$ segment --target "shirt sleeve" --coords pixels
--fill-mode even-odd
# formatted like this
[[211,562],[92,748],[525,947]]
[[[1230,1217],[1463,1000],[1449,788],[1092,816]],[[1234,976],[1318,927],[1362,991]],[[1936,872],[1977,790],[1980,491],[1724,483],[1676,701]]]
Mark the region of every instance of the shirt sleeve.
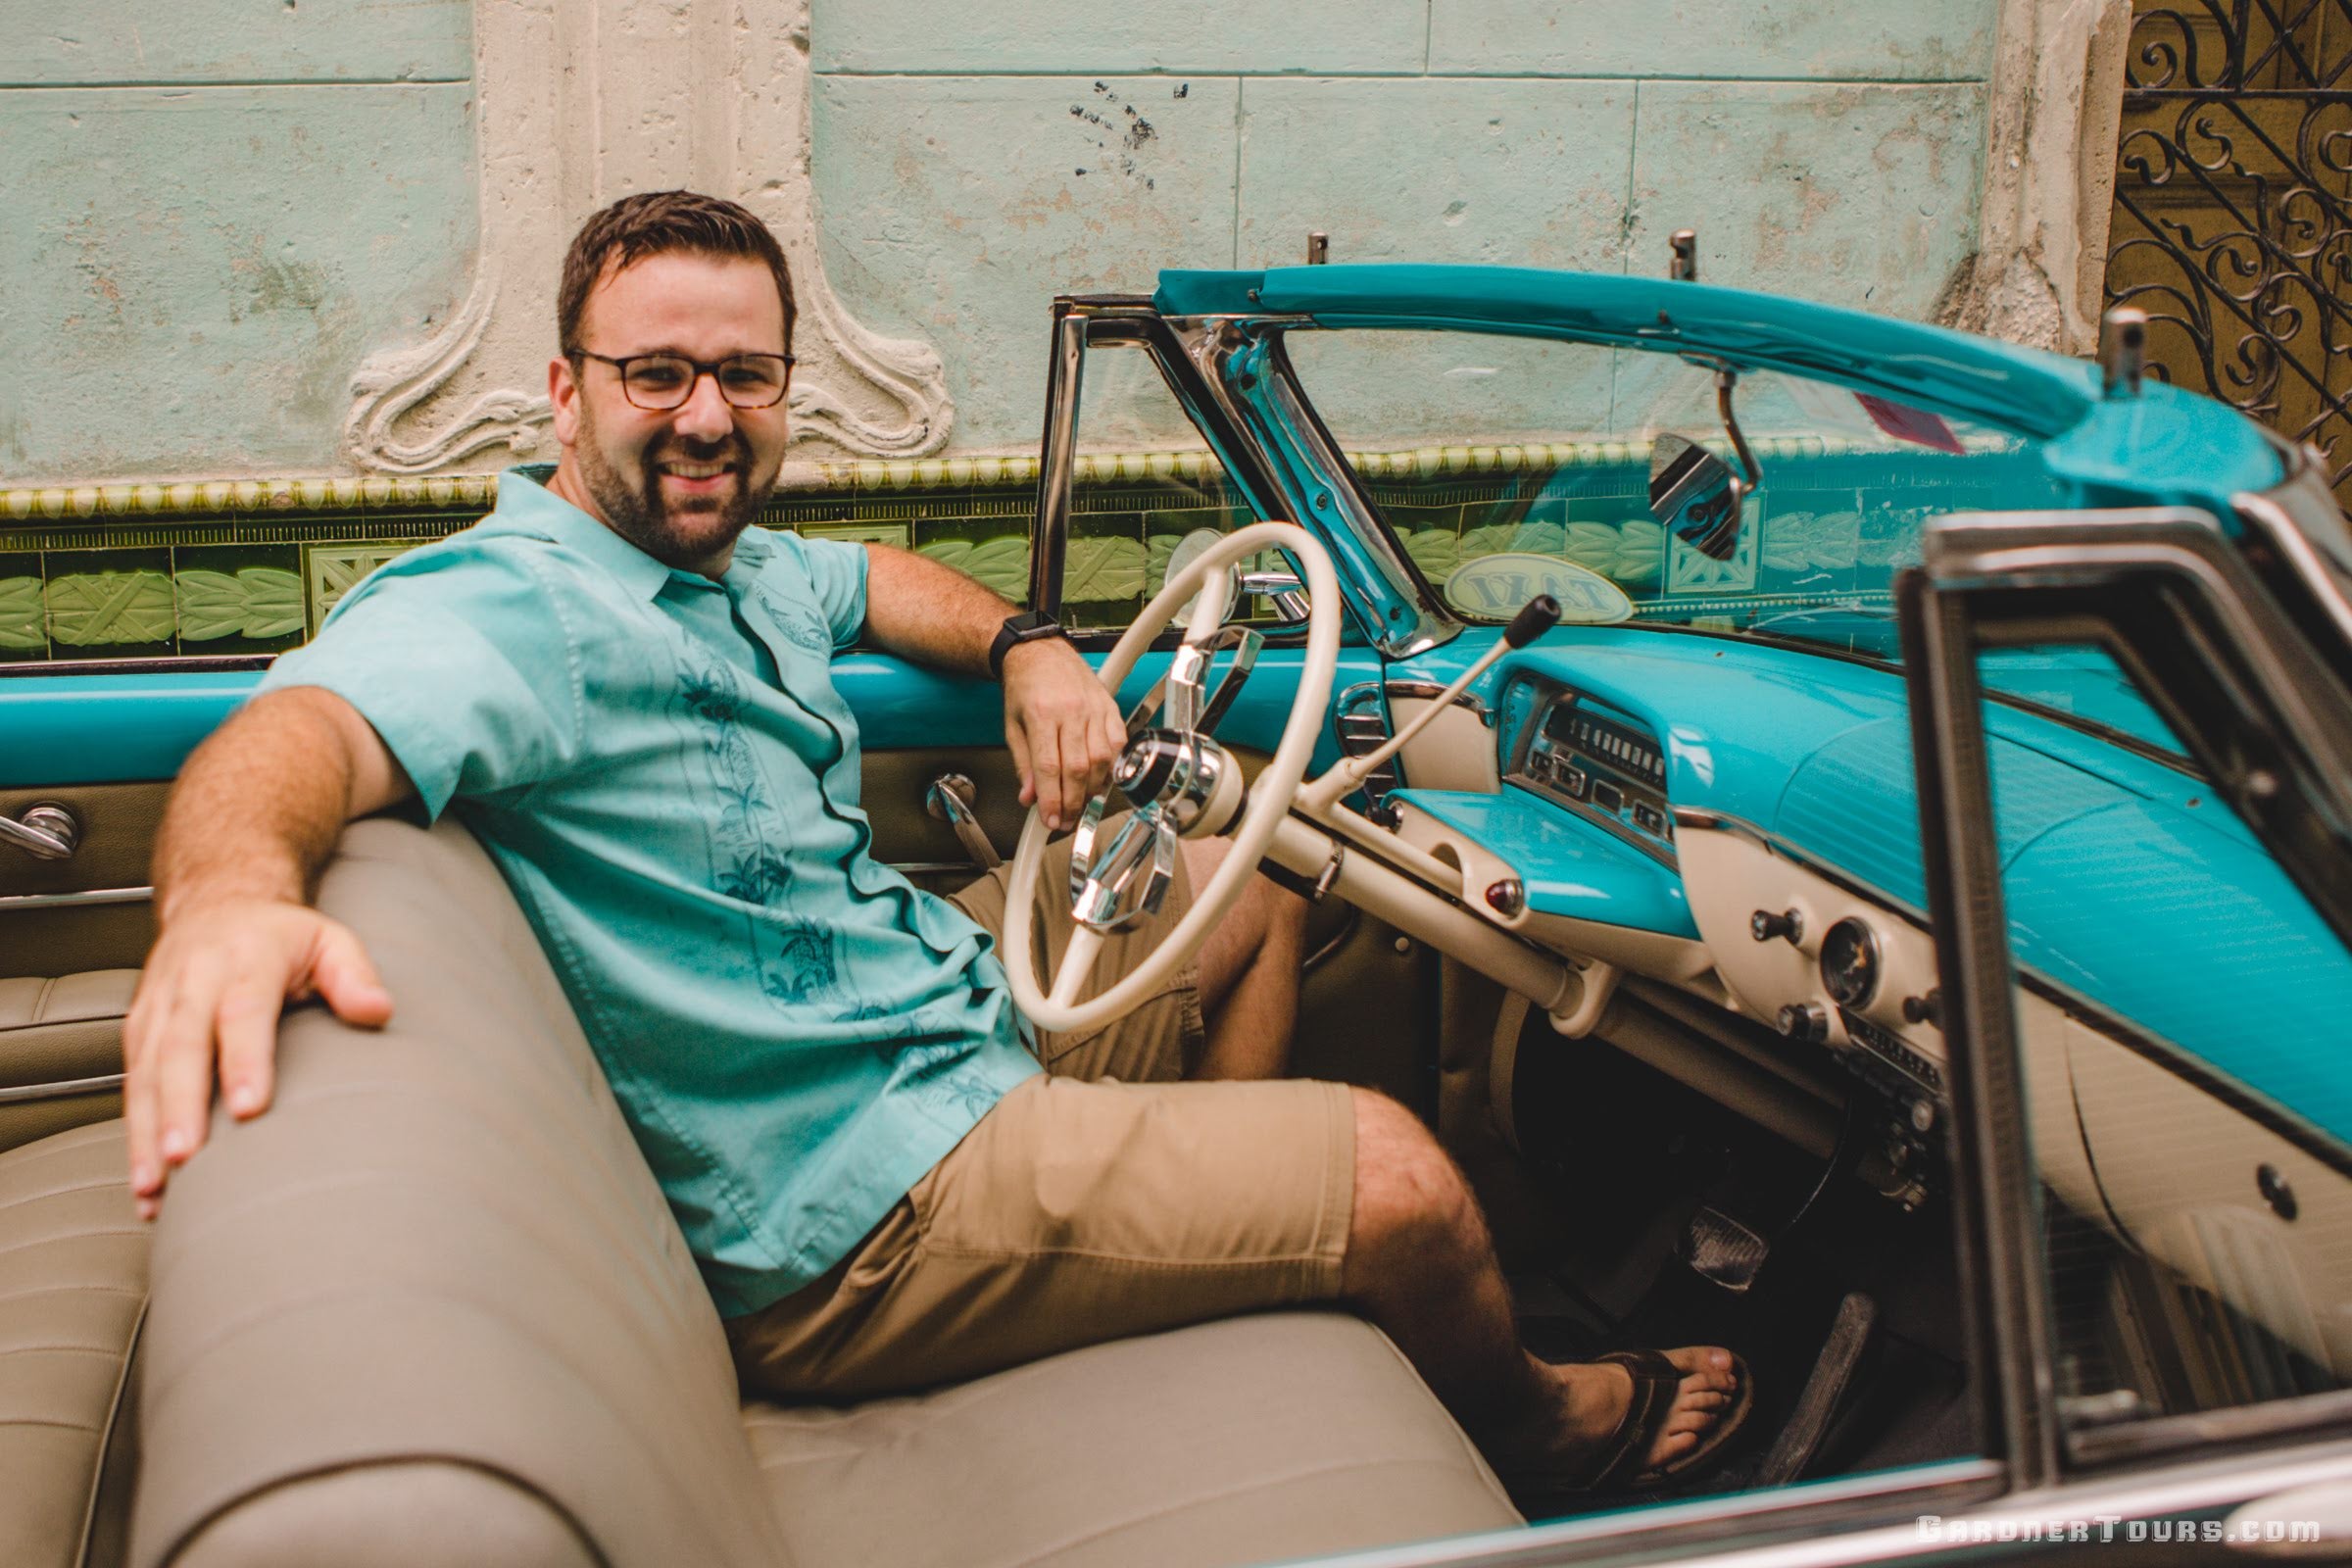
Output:
[[431,818],[437,819],[452,799],[522,790],[547,778],[577,755],[583,731],[580,648],[571,634],[558,590],[527,563],[506,552],[457,551],[428,547],[391,561],[344,596],[310,644],[282,656],[266,674],[256,694],[291,687],[319,687],[338,694],[368,720],[408,774]]
[[847,541],[779,534],[778,543],[798,554],[830,628],[835,653],[852,648],[862,631],[866,613],[868,554],[862,545]]

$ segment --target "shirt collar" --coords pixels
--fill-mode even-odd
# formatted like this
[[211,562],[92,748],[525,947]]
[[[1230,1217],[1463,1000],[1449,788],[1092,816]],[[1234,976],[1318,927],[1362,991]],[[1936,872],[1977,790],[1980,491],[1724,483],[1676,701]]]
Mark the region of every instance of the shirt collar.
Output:
[[493,525],[553,540],[580,553],[613,576],[639,598],[652,599],[669,578],[672,568],[636,548],[602,522],[545,487],[555,468],[549,465],[528,465],[508,469],[499,475]]

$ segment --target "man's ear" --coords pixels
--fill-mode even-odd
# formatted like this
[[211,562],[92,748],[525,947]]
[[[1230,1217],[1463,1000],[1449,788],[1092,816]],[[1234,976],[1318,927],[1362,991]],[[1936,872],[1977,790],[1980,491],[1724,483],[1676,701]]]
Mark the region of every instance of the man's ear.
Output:
[[579,421],[578,402],[581,390],[572,363],[564,357],[559,356],[550,360],[548,371],[554,432],[560,444],[567,450],[574,445]]

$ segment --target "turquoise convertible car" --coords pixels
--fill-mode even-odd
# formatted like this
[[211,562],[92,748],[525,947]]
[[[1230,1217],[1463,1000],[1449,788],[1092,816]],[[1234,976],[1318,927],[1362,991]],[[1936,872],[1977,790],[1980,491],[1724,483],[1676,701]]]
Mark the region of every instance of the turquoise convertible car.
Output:
[[[1341,1314],[1288,1312],[1094,1348],[960,1388],[836,1410],[742,1405],[684,1249],[505,889],[458,825],[359,824],[321,896],[383,957],[402,1014],[382,1038],[291,1014],[278,1106],[215,1133],[148,1239],[121,1191],[120,1016],[146,940],[144,855],[169,778],[268,662],[349,582],[318,566],[290,619],[139,662],[47,658],[0,667],[0,1551],[7,1562],[1359,1563],[2230,1561],[2352,1550],[2352,542],[2318,456],[2141,373],[2137,322],[2119,314],[2099,364],[1699,282],[1451,266],[1164,272],[1153,295],[1058,299],[1038,457],[871,466],[868,509],[788,492],[766,520],[922,548],[1072,625],[1135,711],[1114,833],[1089,819],[1073,919],[1101,930],[1154,899],[1176,836],[1211,831],[1316,902],[1298,1068],[1380,1088],[1421,1111],[1471,1176],[1513,1276],[1530,1341],[1564,1357],[1637,1344],[1727,1343],[1756,1368],[1760,1406],[1729,1462],[1675,1495],[1512,1499],[1372,1331]],[[860,721],[874,855],[934,887],[1005,854],[1033,877],[1046,834],[1018,811],[992,694],[856,651],[833,668]],[[1044,975],[1019,932],[1006,953],[1023,1007],[1065,1028],[1120,1004],[1082,995],[1088,942]],[[991,477],[1036,486],[1025,533],[982,495]],[[1215,886],[1161,956],[1173,964],[1215,917]]]

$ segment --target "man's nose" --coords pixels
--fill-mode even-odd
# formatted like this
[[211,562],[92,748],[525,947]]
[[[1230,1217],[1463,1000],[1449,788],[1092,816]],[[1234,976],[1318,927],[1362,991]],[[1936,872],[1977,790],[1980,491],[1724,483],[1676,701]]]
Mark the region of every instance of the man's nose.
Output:
[[706,370],[698,374],[686,402],[675,411],[673,424],[678,433],[691,439],[713,441],[724,439],[733,429],[733,412],[721,394],[714,371]]

